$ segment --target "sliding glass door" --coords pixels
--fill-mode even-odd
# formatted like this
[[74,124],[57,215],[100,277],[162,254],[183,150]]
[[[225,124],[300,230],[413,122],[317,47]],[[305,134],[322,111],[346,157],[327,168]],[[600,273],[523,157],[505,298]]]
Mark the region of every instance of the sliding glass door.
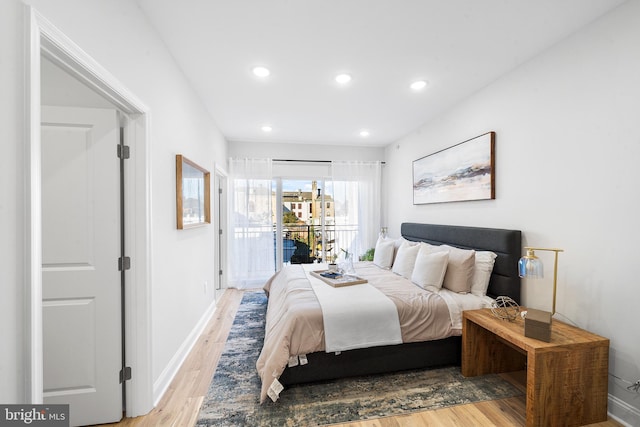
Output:
[[270,159],[230,159],[230,234],[229,244],[230,286],[245,287],[259,285],[284,264],[295,264],[334,261],[348,251],[356,260],[374,246],[380,224],[380,162],[327,162],[301,161],[294,163],[280,161],[274,165]]
[[277,255],[281,253],[281,263],[286,264],[301,264],[322,262],[336,259],[339,250],[336,246],[335,203],[332,192],[333,184],[323,179],[279,179],[274,181],[274,210],[274,229],[279,240],[276,245]]

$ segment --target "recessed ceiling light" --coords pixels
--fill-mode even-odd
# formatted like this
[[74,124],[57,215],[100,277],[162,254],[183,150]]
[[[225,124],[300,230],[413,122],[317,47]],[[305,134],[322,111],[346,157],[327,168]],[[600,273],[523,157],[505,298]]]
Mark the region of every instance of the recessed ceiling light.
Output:
[[266,133],[268,133],[272,131],[273,130],[272,126],[268,125],[265,125],[261,127],[261,130]]
[[414,82],[410,85],[411,89],[416,90],[414,91],[419,91],[423,89],[427,86],[427,81],[423,80],[419,80]]
[[344,74],[340,74],[335,77],[336,82],[343,84],[349,83],[352,79],[352,77],[348,74],[342,73]]
[[253,74],[259,77],[266,77],[270,75],[270,70],[265,67],[261,66],[257,66],[252,69]]
[[369,131],[365,129],[366,130],[361,130],[359,133],[360,136],[364,138],[368,137],[370,134],[370,132]]

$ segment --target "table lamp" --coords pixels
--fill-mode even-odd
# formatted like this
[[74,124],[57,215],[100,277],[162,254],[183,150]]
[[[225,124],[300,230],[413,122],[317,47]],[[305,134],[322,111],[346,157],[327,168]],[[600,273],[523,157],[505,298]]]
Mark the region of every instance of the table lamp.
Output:
[[528,309],[525,318],[525,336],[539,339],[543,341],[550,342],[551,329],[551,317],[555,314],[556,308],[557,275],[558,257],[558,253],[563,251],[562,249],[552,248],[543,248],[525,247],[526,253],[519,261],[518,266],[518,271],[521,278],[543,278],[543,265],[540,259],[535,255],[535,251],[550,251],[555,253],[554,264],[553,291],[552,308],[551,312],[533,309]]

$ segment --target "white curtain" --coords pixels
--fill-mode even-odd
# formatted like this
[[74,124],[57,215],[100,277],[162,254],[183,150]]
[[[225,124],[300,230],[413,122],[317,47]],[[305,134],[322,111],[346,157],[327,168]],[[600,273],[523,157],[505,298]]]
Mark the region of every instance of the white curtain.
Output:
[[230,180],[230,200],[229,207],[230,211],[229,262],[229,286],[239,288],[247,288],[260,287],[275,271],[275,239],[272,214],[272,159],[237,159],[231,158],[229,162]]
[[332,161],[332,174],[333,196],[335,200],[335,216],[336,228],[357,224],[357,230],[354,234],[342,235],[337,232],[337,239],[341,237],[346,241],[335,241],[338,248],[347,250],[354,255],[355,261],[369,249],[374,247],[381,227],[381,162],[341,161]]

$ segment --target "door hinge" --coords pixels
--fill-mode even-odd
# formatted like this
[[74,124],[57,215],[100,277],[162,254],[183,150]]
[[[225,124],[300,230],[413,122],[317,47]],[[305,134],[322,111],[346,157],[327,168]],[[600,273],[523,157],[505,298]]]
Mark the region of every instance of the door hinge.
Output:
[[218,188],[218,193],[220,194],[224,193],[223,192],[222,188]]
[[117,147],[117,154],[118,158],[123,159],[129,159],[130,157],[130,147],[126,145],[118,144]]
[[118,260],[118,270],[120,271],[129,270],[131,267],[131,261],[130,257],[120,257]]
[[222,235],[223,234],[223,230],[221,229],[219,229],[219,235]]
[[221,268],[219,271],[219,275],[222,276],[223,275],[223,271]]
[[124,367],[119,373],[119,380],[121,385],[124,381],[131,380],[132,376],[132,371],[130,367]]

